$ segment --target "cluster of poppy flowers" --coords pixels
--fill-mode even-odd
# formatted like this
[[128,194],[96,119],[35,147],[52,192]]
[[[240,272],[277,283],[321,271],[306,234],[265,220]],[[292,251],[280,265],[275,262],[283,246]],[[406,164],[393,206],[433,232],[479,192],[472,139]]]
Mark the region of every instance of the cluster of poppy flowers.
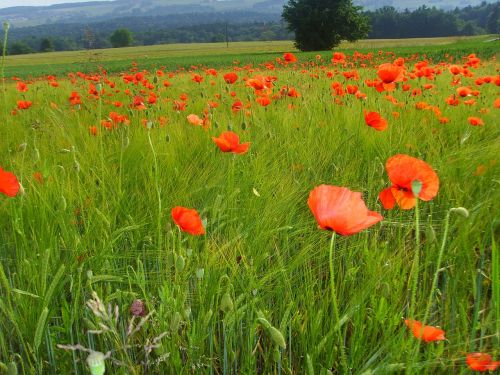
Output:
[[[364,81],[365,86],[385,95],[384,99],[397,106],[404,106],[391,94],[398,90],[409,93],[414,97],[421,95],[423,90],[434,90],[436,85],[429,83],[412,88],[409,81],[424,78],[431,82],[439,75],[447,71],[452,75],[451,85],[459,87],[445,101],[448,106],[453,107],[462,104],[472,106],[476,104],[475,98],[481,95],[478,87],[487,84],[500,85],[500,77],[485,76],[476,78],[474,87],[462,85],[462,80],[474,77],[474,70],[480,66],[481,60],[471,53],[461,65],[444,63],[432,67],[428,61],[417,60],[411,69],[405,65],[417,59],[393,58],[393,62],[378,64],[374,62],[373,55],[356,53],[352,57],[335,51],[329,67],[322,64],[322,56],[317,56],[317,66],[328,78],[343,77],[344,82],[334,81],[331,85],[331,93],[336,104],[342,104],[342,96],[351,95],[360,100],[366,99],[368,94],[356,83],[360,78],[355,66],[365,67],[371,64],[376,68],[376,77]],[[380,213],[368,209],[360,192],[354,192],[345,187],[326,185],[319,185],[310,192],[307,203],[320,228],[346,236],[353,235],[374,225],[384,219]],[[389,158],[386,163],[386,170],[391,184],[379,193],[378,197],[384,209],[392,209],[397,206],[405,210],[414,208],[418,199],[429,202],[437,195],[439,188],[439,179],[436,173],[426,162],[408,155],[398,154]],[[135,65],[131,72],[122,75],[123,83],[129,87],[122,91],[129,99],[129,104],[116,100],[104,101],[115,108],[100,124],[102,128],[110,131],[122,125],[129,126],[131,121],[127,115],[116,112],[120,108],[125,107],[132,111],[143,111],[160,102],[171,102],[173,111],[182,112],[188,108],[189,94],[183,93],[176,98],[162,98],[157,89],[156,81],[165,89],[171,87],[176,73],[167,73],[161,68],[152,81],[146,72],[140,72]],[[301,94],[295,87],[289,86],[276,87],[277,76],[272,75],[253,74],[241,78],[246,90],[253,90],[253,103],[266,107],[282,98],[300,98]],[[104,70],[99,75],[73,74],[69,76],[71,84],[76,84],[79,80],[88,81],[87,100],[99,100],[120,92]],[[196,209],[178,206],[171,209],[172,219],[181,231],[196,236],[207,234],[203,223]],[[225,131],[211,138],[220,151],[225,153],[244,154],[249,150],[250,142],[240,142],[240,136],[232,131]],[[416,338],[428,342],[445,340],[445,332],[439,328],[426,325],[411,319],[406,319],[405,323]],[[190,124],[207,129],[211,127],[211,112],[220,105],[221,94],[216,94],[215,99],[209,100],[201,115],[191,113],[186,118]],[[477,371],[495,370],[500,364],[484,353],[470,353],[465,360],[471,369]],[[10,197],[16,196],[21,188],[15,175],[0,168],[0,192]],[[366,125],[378,131],[384,131],[388,126],[388,121],[379,111],[363,110]],[[298,58],[292,53],[285,53],[281,59],[262,65],[266,70],[273,71],[279,66],[289,69],[299,69]],[[213,86],[218,73],[215,69],[204,69],[204,75],[196,71],[199,67],[191,67],[191,80],[198,86],[208,81]],[[252,100],[243,101],[228,87],[227,93],[231,96],[231,111],[235,114],[242,113],[247,116],[252,105]],[[234,85],[241,79],[236,72],[254,73],[254,68],[234,65],[233,71],[223,74],[222,79],[228,85]],[[419,101],[414,106],[420,110],[431,110],[442,124],[450,120],[443,116],[438,106]],[[70,107],[77,110],[87,99],[74,89],[67,98]],[[30,108],[34,103],[25,99],[17,101],[13,114]],[[30,90],[27,83],[17,79],[16,89],[24,95]],[[472,126],[482,126],[485,122],[478,116],[469,116],[467,120]],[[51,87],[60,87],[55,77],[49,76],[46,80]],[[88,132],[93,136],[97,136],[100,130],[97,126],[91,125]],[[161,116],[158,121],[162,127],[168,120]],[[500,99],[494,101],[494,108],[500,108]],[[142,122],[145,127],[151,122],[143,118]],[[310,73],[311,77],[318,78],[316,73]],[[338,67],[349,68],[340,72]],[[170,79],[160,81],[164,76]],[[289,103],[288,108],[293,109],[293,105]],[[301,73],[309,73],[306,68]],[[414,188],[417,181],[418,191]]]

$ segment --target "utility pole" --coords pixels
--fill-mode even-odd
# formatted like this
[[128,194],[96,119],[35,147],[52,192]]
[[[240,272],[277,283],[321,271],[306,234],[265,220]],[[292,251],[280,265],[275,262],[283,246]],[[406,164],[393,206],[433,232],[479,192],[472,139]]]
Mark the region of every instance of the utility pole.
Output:
[[228,32],[228,23],[226,20],[225,27],[225,33],[226,45],[227,49],[229,47]]

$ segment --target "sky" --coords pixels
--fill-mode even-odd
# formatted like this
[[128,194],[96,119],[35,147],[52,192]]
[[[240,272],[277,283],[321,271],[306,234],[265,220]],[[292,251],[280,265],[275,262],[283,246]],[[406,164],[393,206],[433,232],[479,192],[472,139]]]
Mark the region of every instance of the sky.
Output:
[[61,3],[67,3],[86,2],[91,0],[0,0],[0,9],[9,7],[18,6],[34,6],[51,5]]

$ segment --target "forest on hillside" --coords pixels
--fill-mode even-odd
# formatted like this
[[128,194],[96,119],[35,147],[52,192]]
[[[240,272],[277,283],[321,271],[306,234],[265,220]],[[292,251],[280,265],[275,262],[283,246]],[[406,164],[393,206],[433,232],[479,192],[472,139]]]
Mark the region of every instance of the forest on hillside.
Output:
[[[293,39],[293,35],[279,15],[254,12],[229,12],[225,13],[191,13],[178,15],[174,17],[156,16],[143,16],[120,18],[86,24],[69,23],[65,24],[49,24],[33,27],[11,28],[9,32],[9,41],[6,52],[10,55],[40,52],[108,48],[113,46],[110,39],[114,31],[125,25],[132,35],[131,45],[150,45],[178,43],[225,42],[269,40],[284,40]],[[400,11],[393,7],[386,7],[363,13],[369,18],[371,29],[368,38],[395,38],[434,37],[464,35],[495,34],[499,32],[499,3],[489,4],[484,2],[480,5],[447,11],[432,7],[423,6],[413,11],[408,10]]]

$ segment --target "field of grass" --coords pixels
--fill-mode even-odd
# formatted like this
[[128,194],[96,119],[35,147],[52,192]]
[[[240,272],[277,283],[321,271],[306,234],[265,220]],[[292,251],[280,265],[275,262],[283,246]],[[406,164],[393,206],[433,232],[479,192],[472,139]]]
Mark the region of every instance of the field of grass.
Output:
[[[111,73],[75,74],[86,65],[82,52],[11,57],[6,60],[6,76],[19,75],[24,81],[6,80],[0,102],[0,168],[14,174],[23,188],[13,197],[2,194],[5,183],[0,172],[0,373],[41,374],[89,374],[88,357],[103,354],[107,374],[470,374],[465,359],[468,353],[483,352],[499,358],[500,337],[499,216],[499,80],[493,46],[475,39],[451,43],[447,58],[424,61],[423,53],[445,56],[443,45],[398,47],[381,44],[347,46],[347,61],[333,64],[331,53],[297,54],[298,62],[284,62],[282,52],[292,51],[290,43],[236,44],[224,56],[225,46],[199,47],[195,45],[103,51],[99,62]],[[383,215],[383,220],[355,234],[343,236],[320,228],[308,205],[309,192],[323,183],[360,192],[368,209]],[[438,195],[409,209],[384,209],[378,195],[391,184],[385,167],[387,159],[400,153],[425,161],[440,179]],[[176,205],[196,209],[206,233],[194,236],[182,230],[171,217]],[[404,81],[394,85],[377,83],[379,65],[393,60],[404,55]],[[212,139],[229,129],[250,145],[247,153],[222,152]],[[414,319],[444,330],[445,340],[419,340],[405,324],[405,319]],[[389,125],[379,132],[365,122],[364,112],[379,112]],[[359,215],[354,208],[341,212],[340,226]],[[223,76],[230,71],[238,75],[235,84],[226,83]],[[469,117],[477,117],[485,124],[472,127]],[[455,63],[460,71],[455,77],[448,68]],[[476,52],[482,59],[466,58]]]
[[[5,63],[5,76],[34,77],[50,74],[65,74],[72,71],[81,70],[87,73],[97,71],[100,65],[110,72],[119,72],[130,68],[132,62],[137,62],[144,68],[151,69],[161,66],[165,66],[173,71],[179,67],[188,67],[199,64],[216,67],[227,66],[232,64],[234,60],[239,60],[244,65],[251,63],[256,64],[262,63],[273,59],[275,55],[288,51],[296,52],[291,41],[269,41],[267,42],[248,42],[222,43],[177,44],[80,51],[54,52],[12,56],[7,57]],[[382,40],[377,39],[360,41],[353,43],[344,42],[338,50],[348,53],[359,51],[365,53],[376,52],[381,49],[391,49],[398,48],[399,54],[410,55],[416,53],[427,54],[437,59],[443,58],[445,53],[458,54],[464,54],[469,50],[474,49],[479,56],[490,56],[498,53],[499,41],[489,42],[494,36],[486,35],[485,36],[459,37],[425,38]],[[313,59],[317,53],[300,53],[302,59]],[[324,58],[328,58],[331,52],[320,52]]]

